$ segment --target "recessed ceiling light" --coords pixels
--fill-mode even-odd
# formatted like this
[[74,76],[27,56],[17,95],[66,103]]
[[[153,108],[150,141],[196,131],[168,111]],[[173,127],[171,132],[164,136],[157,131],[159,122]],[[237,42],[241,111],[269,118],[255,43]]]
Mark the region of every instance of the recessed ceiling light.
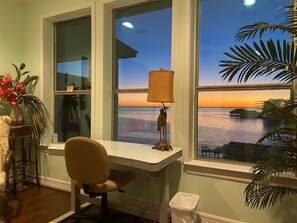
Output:
[[244,0],[244,4],[243,2],[244,6],[249,7],[253,6],[256,2],[256,0]]
[[134,29],[134,25],[132,23],[128,22],[123,22],[122,25],[130,29]]

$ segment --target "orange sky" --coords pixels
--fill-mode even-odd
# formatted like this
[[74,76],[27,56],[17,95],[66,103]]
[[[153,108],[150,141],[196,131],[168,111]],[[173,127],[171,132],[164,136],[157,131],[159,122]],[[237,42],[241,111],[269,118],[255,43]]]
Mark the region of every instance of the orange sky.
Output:
[[[282,98],[286,99],[289,98],[289,90],[275,90],[273,91],[267,90],[263,91],[240,91],[232,92],[228,91],[222,92],[203,92],[199,93],[199,106],[202,107],[259,107],[260,103],[271,98]],[[146,101],[147,94],[143,93],[144,94],[120,94],[119,99],[119,106],[161,106],[161,103],[157,103],[147,102]]]

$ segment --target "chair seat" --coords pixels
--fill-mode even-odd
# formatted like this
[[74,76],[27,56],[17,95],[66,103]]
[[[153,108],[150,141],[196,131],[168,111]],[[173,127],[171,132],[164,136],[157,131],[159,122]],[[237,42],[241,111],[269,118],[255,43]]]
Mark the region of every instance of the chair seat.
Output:
[[[89,186],[90,191],[96,193],[111,192],[118,189],[127,184],[135,178],[135,173],[128,171],[124,171],[112,170],[111,168],[109,177],[106,182],[102,184],[90,185]],[[74,181],[74,183],[77,187],[82,188],[83,188],[83,184],[79,182]]]

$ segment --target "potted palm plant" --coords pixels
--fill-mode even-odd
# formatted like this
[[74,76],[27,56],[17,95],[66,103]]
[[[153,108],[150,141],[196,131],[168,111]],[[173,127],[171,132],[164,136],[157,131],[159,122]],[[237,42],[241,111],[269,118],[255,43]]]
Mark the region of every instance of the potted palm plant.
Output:
[[47,130],[50,130],[51,125],[50,116],[46,108],[42,102],[38,97],[33,94],[35,87],[39,79],[39,77],[35,75],[31,76],[27,74],[31,73],[28,71],[24,71],[26,66],[23,62],[18,68],[14,63],[13,65],[16,71],[16,76],[14,79],[8,74],[0,76],[0,99],[3,103],[7,105],[11,105],[12,109],[11,115],[12,121],[12,125],[20,125],[24,124],[24,115],[28,117],[30,122],[32,123],[33,135],[35,138],[40,139],[40,137],[44,135]]
[[[269,131],[257,142],[262,144],[267,141],[272,142],[272,148],[267,159],[256,162],[251,169],[252,176],[252,180],[246,187],[245,192],[246,204],[252,208],[257,208],[261,209],[274,205],[279,201],[286,196],[297,194],[296,178],[297,166],[297,115],[292,111],[296,111],[297,103],[296,99],[291,99],[290,102],[277,105],[271,101],[266,101],[264,107],[265,116],[269,118],[271,124]],[[279,24],[271,24],[263,22],[248,25],[241,28],[236,34],[235,38],[239,41],[244,41],[248,39],[252,39],[257,35],[261,36],[259,41],[253,41],[251,45],[246,43],[240,46],[230,47],[231,53],[224,53],[229,58],[220,62],[222,78],[230,82],[235,79],[238,83],[246,82],[253,78],[267,76],[282,83],[287,83],[296,81],[297,77],[297,53],[295,41],[280,40],[275,40],[271,39],[264,41],[262,37],[267,31],[272,32],[278,31],[290,34],[293,40],[297,37],[297,13],[296,8],[292,5],[280,7],[281,13],[278,18],[282,20]],[[294,182],[292,185],[280,184],[275,184],[275,179],[284,175],[290,175]]]

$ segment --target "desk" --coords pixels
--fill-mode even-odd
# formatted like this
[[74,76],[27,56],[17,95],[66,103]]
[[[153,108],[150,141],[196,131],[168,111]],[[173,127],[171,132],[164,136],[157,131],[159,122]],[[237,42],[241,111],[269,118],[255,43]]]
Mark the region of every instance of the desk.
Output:
[[[173,150],[167,151],[154,150],[151,145],[140,144],[123,142],[104,140],[96,140],[104,146],[109,156],[111,163],[118,164],[135,168],[152,172],[159,172],[159,203],[160,207],[159,214],[159,223],[167,223],[168,221],[169,190],[169,183],[166,174],[166,167],[176,160],[182,156],[182,149],[174,147]],[[74,187],[74,184],[71,184],[71,210],[75,212],[80,209],[80,205],[79,198],[80,190]],[[64,154],[64,144],[53,144],[48,147],[49,154],[63,156]]]

